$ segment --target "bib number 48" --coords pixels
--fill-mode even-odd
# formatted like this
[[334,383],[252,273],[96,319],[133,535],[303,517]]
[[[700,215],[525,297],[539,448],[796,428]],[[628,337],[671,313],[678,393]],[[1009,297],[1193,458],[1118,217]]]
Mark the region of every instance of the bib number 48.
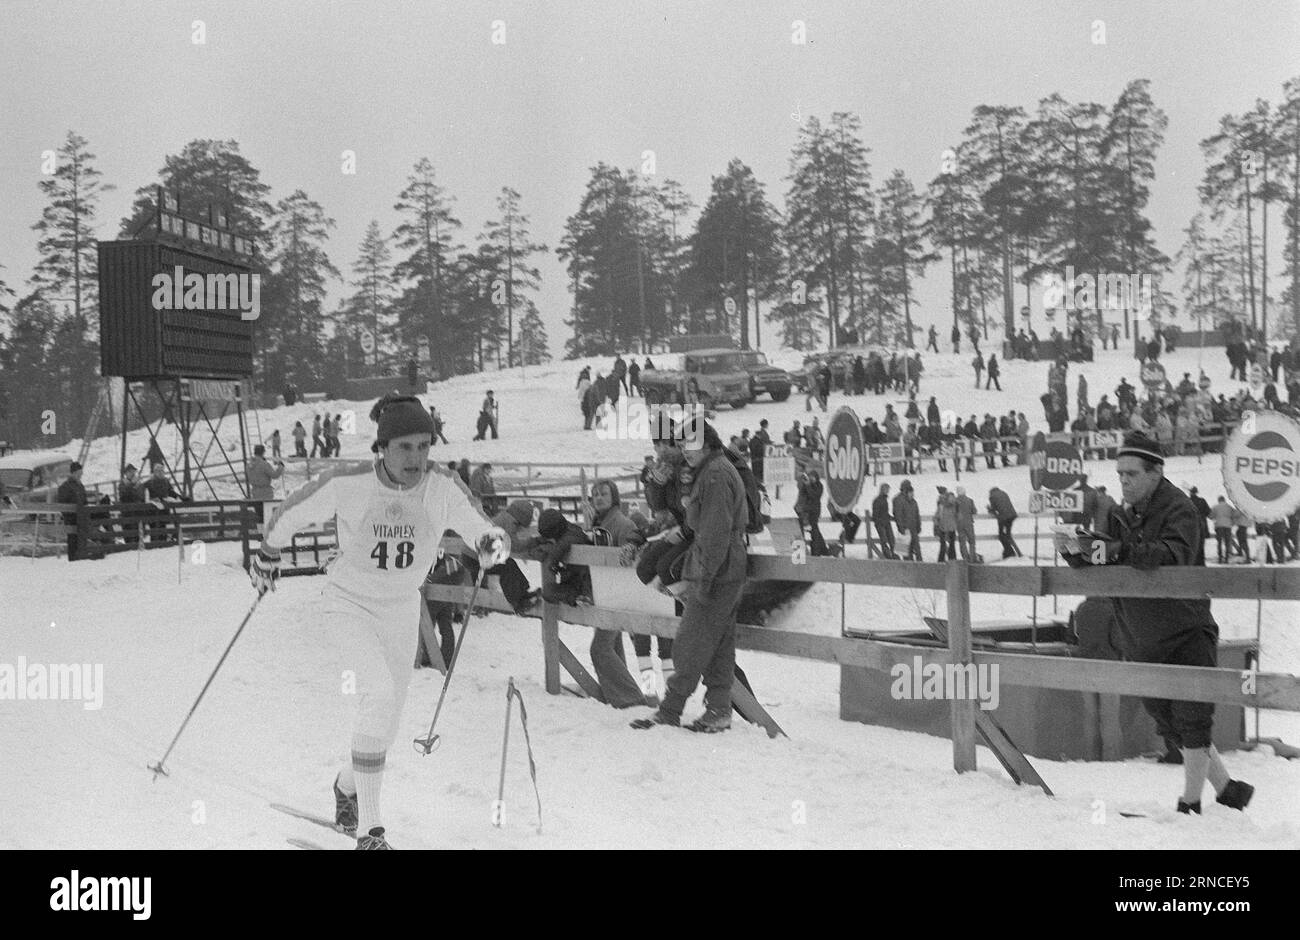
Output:
[[[393,562],[396,569],[404,569],[410,566],[413,561],[414,542],[408,541],[403,541],[396,544],[396,552]],[[382,570],[388,570],[389,550],[389,543],[385,541],[378,541],[369,556],[376,559],[378,568]]]

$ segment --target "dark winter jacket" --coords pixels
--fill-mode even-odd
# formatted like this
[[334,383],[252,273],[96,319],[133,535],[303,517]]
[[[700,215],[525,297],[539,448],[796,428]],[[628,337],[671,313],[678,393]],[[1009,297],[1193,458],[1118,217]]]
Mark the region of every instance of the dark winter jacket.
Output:
[[645,541],[637,527],[625,513],[620,505],[616,503],[601,516],[594,520],[594,527],[602,529],[608,534],[608,546],[619,547],[630,544],[640,544]]
[[510,538],[511,551],[512,557],[520,557],[535,547],[540,540],[538,535],[533,534],[531,527],[533,504],[525,500],[514,500],[492,518],[492,523],[505,531]]
[[538,531],[544,541],[542,567],[558,575],[562,583],[571,584],[579,593],[591,596],[591,585],[589,570],[586,565],[567,565],[563,562],[573,545],[591,545],[592,541],[581,527],[567,520],[558,509],[548,508],[542,512],[539,518]]
[[910,492],[900,492],[893,500],[893,514],[895,522],[900,531],[919,532],[921,523],[919,506]]
[[998,521],[1003,522],[1011,521],[1017,518],[1017,513],[1007,493],[996,486],[989,490],[989,511]]
[[873,523],[889,523],[892,518],[890,514],[889,500],[888,495],[881,493],[873,500],[872,505],[871,519]]
[[159,501],[166,499],[180,499],[181,495],[172,486],[166,478],[159,479],[152,476],[142,484],[148,500]]
[[686,523],[696,536],[687,554],[683,568],[683,580],[699,582],[701,593],[711,595],[715,583],[744,581],[747,569],[745,535],[748,518],[747,499],[743,482],[739,474],[720,451],[714,451],[695,471],[695,478],[686,508]]
[[810,478],[798,484],[796,502],[794,508],[797,516],[808,521],[816,521],[820,519],[821,511],[821,504],[824,492],[824,488],[819,479],[815,480]]
[[[1124,564],[1146,571],[1165,566],[1204,566],[1204,542],[1201,521],[1195,507],[1184,493],[1166,479],[1162,479],[1144,506],[1118,508],[1111,513],[1106,531],[1108,563]],[[1218,630],[1207,599],[1131,597],[1115,597],[1114,602],[1125,652],[1133,661],[1162,662],[1175,649],[1198,631],[1206,631],[1217,640]],[[1091,556],[1069,555],[1065,560],[1073,567],[1091,566]]]

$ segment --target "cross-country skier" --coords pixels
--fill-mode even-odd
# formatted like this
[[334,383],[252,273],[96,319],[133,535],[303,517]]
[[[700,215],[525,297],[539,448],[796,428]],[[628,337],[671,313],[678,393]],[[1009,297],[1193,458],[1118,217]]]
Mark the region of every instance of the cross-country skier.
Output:
[[450,528],[477,549],[482,569],[501,564],[509,557],[509,540],[504,531],[492,525],[456,474],[428,465],[434,423],[418,398],[389,394],[376,404],[370,416],[378,425],[374,464],[359,470],[340,468],[326,472],[290,495],[273,515],[249,574],[260,594],[275,586],[281,550],[298,530],[336,515],[340,555],[329,570],[323,611],[326,627],[336,634],[347,667],[356,675],[358,707],[351,739],[351,756],[335,780],[336,822],[349,834],[360,832],[357,849],[388,849],[380,814],[380,790],[387,752],[394,740],[410,680],[417,645],[421,597],[418,590],[435,561],[443,533]]

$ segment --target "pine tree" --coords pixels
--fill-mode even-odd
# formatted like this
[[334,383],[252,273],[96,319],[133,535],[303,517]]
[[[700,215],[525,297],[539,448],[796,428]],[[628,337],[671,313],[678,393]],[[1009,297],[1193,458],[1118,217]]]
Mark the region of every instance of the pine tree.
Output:
[[[534,254],[548,250],[544,244],[534,243],[529,233],[529,219],[523,215],[520,207],[521,195],[512,188],[503,187],[497,202],[499,218],[488,223],[480,239],[492,247],[493,252],[501,259],[501,269],[493,283],[493,302],[500,304],[504,301],[507,362],[512,365],[519,364],[514,348],[515,324],[515,311],[517,306],[526,302],[525,292],[538,290],[540,286],[540,270],[529,260]],[[502,287],[505,298],[500,297]]]
[[701,214],[691,239],[691,254],[687,280],[691,287],[693,304],[714,308],[715,315],[720,315],[724,300],[729,297],[737,302],[739,336],[741,348],[750,348],[750,295],[753,290],[756,298],[770,295],[772,290],[771,272],[779,261],[777,212],[766,200],[763,188],[750,169],[738,159],[732,159],[724,174],[713,178],[711,195]]
[[542,364],[551,360],[546,329],[535,303],[530,297],[524,300],[523,316],[520,321],[518,345],[520,363],[525,366]]
[[394,233],[397,248],[408,253],[393,269],[397,278],[414,283],[416,294],[399,308],[399,335],[410,350],[416,349],[420,338],[427,339],[434,367],[441,376],[451,375],[445,322],[445,307],[449,282],[455,274],[450,268],[450,260],[460,250],[454,240],[454,233],[462,226],[451,210],[452,199],[436,181],[433,165],[427,158],[420,158],[393,208],[404,216]]
[[[336,319],[345,333],[357,338],[363,329],[371,333],[375,346],[373,354],[377,375],[387,360],[384,348],[387,342],[395,340],[393,319],[391,309],[394,292],[391,264],[391,252],[376,220],[372,220],[368,226],[351,269],[356,278],[352,283],[358,290],[349,300]],[[358,345],[357,355],[365,355]]]
[[309,376],[312,383],[319,383],[325,376],[325,320],[322,311],[328,277],[341,277],[324,250],[330,232],[335,226],[334,220],[326,216],[321,206],[300,190],[295,190],[290,196],[280,201],[269,233],[270,247],[267,258],[272,269],[265,288],[277,302],[263,313],[269,349],[264,351],[266,365],[263,374],[270,387],[277,387],[287,378],[296,382],[299,376]]
[[48,201],[40,219],[32,227],[38,234],[37,248],[40,256],[30,282],[46,301],[63,305],[64,313],[56,327],[51,341],[58,354],[51,362],[58,375],[59,386],[56,401],[61,412],[60,432],[73,436],[73,427],[83,427],[99,390],[92,378],[98,374],[97,240],[94,234],[99,197],[115,187],[101,183],[102,174],[94,165],[95,156],[87,148],[87,141],[71,130],[57,153],[55,172],[37,184]]
[[1281,303],[1290,309],[1291,319],[1284,330],[1280,317],[1279,332],[1282,336],[1300,336],[1300,75],[1284,83],[1284,102],[1279,106],[1276,127],[1280,145],[1279,162],[1281,169],[1281,181],[1286,191],[1286,198],[1282,221],[1287,234],[1282,254],[1287,267],[1288,283],[1281,296]]
[[[914,302],[914,279],[923,277],[926,266],[940,257],[936,252],[926,250],[923,234],[922,203],[913,186],[901,170],[896,170],[880,189],[874,255],[879,273],[876,286],[879,294],[871,334],[875,343],[888,343],[901,326],[902,346],[914,347],[913,326],[911,313]],[[897,319],[901,307],[901,324]]]

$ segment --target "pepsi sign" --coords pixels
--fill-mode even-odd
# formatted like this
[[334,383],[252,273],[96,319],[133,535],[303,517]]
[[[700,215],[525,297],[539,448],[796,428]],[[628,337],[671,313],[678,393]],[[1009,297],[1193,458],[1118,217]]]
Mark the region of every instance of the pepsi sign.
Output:
[[1300,424],[1277,411],[1245,412],[1241,425],[1236,428],[1225,446],[1222,462],[1222,473],[1229,498],[1238,508],[1260,522],[1283,520],[1300,506]]

